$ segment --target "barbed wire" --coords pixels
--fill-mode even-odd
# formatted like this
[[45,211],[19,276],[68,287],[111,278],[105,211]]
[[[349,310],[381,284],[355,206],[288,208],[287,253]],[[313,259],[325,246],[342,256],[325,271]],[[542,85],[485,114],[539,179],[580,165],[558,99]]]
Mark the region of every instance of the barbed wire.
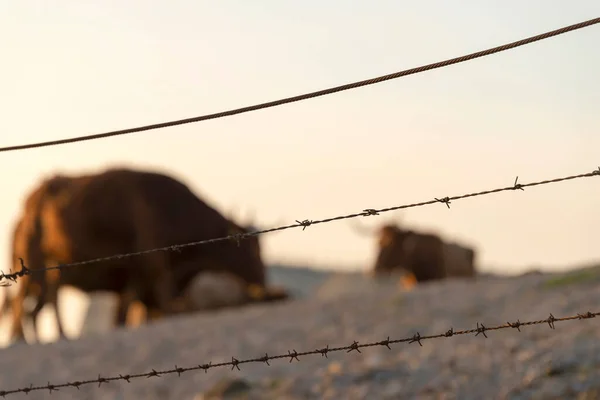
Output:
[[512,186],[465,194],[448,197],[437,198],[433,200],[379,209],[365,209],[361,212],[333,217],[319,220],[296,220],[296,224],[288,225],[245,233],[239,233],[222,237],[163,247],[129,253],[115,255],[83,261],[42,268],[29,269],[21,258],[21,267],[19,271],[6,274],[0,271],[0,286],[10,286],[10,281],[15,282],[22,276],[37,272],[60,269],[106,261],[116,260],[131,257],[162,251],[179,251],[183,248],[229,240],[235,240],[238,244],[241,240],[266,233],[301,227],[303,230],[312,225],[359,217],[375,216],[381,213],[439,203],[445,204],[449,208],[452,201],[473,197],[487,195],[505,191],[524,190],[524,188],[556,183],[571,180],[596,176],[600,176],[600,166],[592,172],[522,184],[518,182],[518,175]]
[[157,377],[177,373],[179,377],[184,372],[202,370],[206,372],[212,368],[231,366],[232,370],[237,369],[241,372],[240,365],[250,363],[263,363],[270,367],[269,361],[279,359],[289,359],[290,364],[293,360],[299,361],[299,357],[319,354],[325,357],[330,353],[346,350],[347,353],[354,351],[361,353],[360,349],[369,347],[384,346],[391,350],[390,344],[406,343],[410,344],[417,343],[422,347],[422,340],[427,340],[452,337],[458,335],[465,335],[475,333],[475,337],[481,335],[488,339],[486,332],[510,328],[516,329],[521,333],[521,327],[543,324],[548,324],[551,329],[555,329],[554,323],[568,321],[589,319],[598,316],[600,312],[589,312],[560,318],[554,317],[552,313],[545,319],[523,322],[517,321],[491,327],[487,327],[478,322],[476,329],[471,329],[455,331],[452,327],[444,333],[423,336],[418,332],[411,336],[400,339],[392,339],[388,336],[385,340],[361,344],[356,341],[349,345],[330,348],[329,345],[323,348],[310,351],[298,352],[294,349],[286,354],[271,356],[267,353],[260,357],[240,360],[232,357],[231,361],[216,363],[211,362],[188,367],[179,367],[175,365],[173,369],[161,370],[152,369],[150,372],[104,377],[99,374],[98,378],[57,384],[53,384],[49,382],[45,385],[35,386],[32,383],[29,387],[10,390],[0,390],[0,396],[4,397],[8,395],[21,392],[27,394],[32,391],[47,390],[51,393],[65,387],[74,387],[78,389],[83,385],[98,383],[98,387],[105,383],[113,381],[125,381],[129,384],[131,379]]
[[142,126],[103,133],[56,140],[4,147],[0,148],[0,152],[19,150],[72,143],[77,142],[105,138],[133,133],[220,118],[309,99],[370,85],[459,63],[475,59],[528,44],[596,24],[600,22],[600,17],[589,20],[533,36],[510,43],[454,58],[390,74],[303,94],[268,102],[201,116]]

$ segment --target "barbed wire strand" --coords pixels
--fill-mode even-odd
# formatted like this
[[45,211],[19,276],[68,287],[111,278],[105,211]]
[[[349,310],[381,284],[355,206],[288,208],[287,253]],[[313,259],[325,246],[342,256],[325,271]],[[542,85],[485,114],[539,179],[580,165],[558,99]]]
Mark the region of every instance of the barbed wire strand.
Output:
[[369,79],[286,98],[268,102],[201,116],[142,126],[103,133],[56,140],[4,147],[0,148],[0,152],[20,150],[41,147],[59,145],[90,140],[99,139],[180,125],[225,117],[272,107],[294,102],[305,100],[378,83],[459,63],[468,61],[525,45],[600,23],[600,17],[589,20],[533,36],[510,43],[454,58]]
[[21,270],[7,274],[0,272],[0,286],[10,286],[9,280],[15,282],[18,278],[32,273],[85,265],[93,263],[122,259],[128,257],[139,256],[160,251],[178,251],[183,248],[228,240],[234,240],[239,244],[240,240],[266,233],[300,227],[304,230],[312,225],[359,217],[375,216],[381,213],[439,203],[445,204],[449,208],[452,201],[473,197],[487,195],[505,191],[524,190],[524,188],[550,184],[571,180],[596,176],[600,176],[600,167],[592,172],[529,183],[519,184],[517,176],[512,186],[448,197],[438,198],[427,201],[379,209],[365,209],[361,212],[333,217],[319,220],[296,220],[296,224],[289,225],[244,233],[240,233],[222,237],[163,247],[123,254],[119,254],[95,259],[59,265],[51,267],[31,269],[27,267],[21,258]]
[[47,390],[51,393],[65,387],[74,387],[78,389],[81,386],[98,382],[98,387],[105,383],[113,381],[125,381],[129,384],[131,379],[142,378],[161,377],[165,375],[177,373],[179,377],[184,372],[202,370],[206,372],[212,368],[230,366],[232,370],[237,369],[241,372],[240,365],[250,363],[265,363],[268,367],[271,360],[288,358],[290,363],[294,360],[299,361],[299,357],[319,354],[325,357],[330,353],[346,350],[347,353],[354,351],[360,352],[361,348],[384,346],[391,350],[390,344],[407,343],[417,343],[421,346],[423,340],[446,338],[458,335],[463,335],[475,333],[475,337],[481,335],[487,339],[486,332],[510,328],[516,329],[521,332],[520,327],[544,324],[548,324],[551,329],[555,329],[554,323],[559,322],[595,318],[600,312],[588,312],[567,317],[557,318],[551,314],[548,318],[539,320],[524,322],[517,321],[491,327],[486,327],[481,323],[477,322],[477,328],[457,331],[451,328],[444,333],[422,336],[417,331],[413,336],[400,339],[392,339],[388,337],[382,341],[360,344],[356,341],[349,345],[330,348],[329,345],[323,348],[310,351],[298,352],[294,349],[286,354],[271,356],[266,353],[261,357],[240,360],[233,357],[231,361],[225,362],[200,364],[190,367],[179,367],[175,365],[173,369],[161,370],[153,369],[149,372],[143,373],[103,377],[99,373],[98,378],[57,384],[53,384],[49,382],[45,385],[37,386],[30,385],[29,387],[10,390],[0,390],[0,396],[4,397],[8,395],[21,392],[27,394],[32,391]]

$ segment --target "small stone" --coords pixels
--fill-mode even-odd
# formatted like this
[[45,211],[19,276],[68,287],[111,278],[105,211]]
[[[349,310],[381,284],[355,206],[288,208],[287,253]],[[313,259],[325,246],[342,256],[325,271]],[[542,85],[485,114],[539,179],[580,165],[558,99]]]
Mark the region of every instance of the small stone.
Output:
[[331,363],[330,363],[327,369],[327,372],[333,375],[338,375],[341,373],[342,369],[342,367],[340,363],[336,361]]
[[218,382],[211,388],[204,393],[202,399],[203,400],[219,399],[228,396],[240,395],[247,392],[252,388],[251,384],[247,381],[243,379],[239,379],[225,379]]

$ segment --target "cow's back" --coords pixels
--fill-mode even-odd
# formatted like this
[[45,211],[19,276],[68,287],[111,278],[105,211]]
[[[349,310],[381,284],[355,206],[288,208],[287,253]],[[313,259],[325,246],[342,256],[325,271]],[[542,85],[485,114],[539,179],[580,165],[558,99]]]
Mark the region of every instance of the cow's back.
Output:
[[[42,248],[47,262],[54,264],[80,262],[134,251],[133,240],[135,228],[132,222],[133,211],[136,207],[130,190],[122,190],[124,186],[119,187],[113,182],[102,181],[102,175],[82,175],[51,180],[40,211],[40,216],[43,227]],[[125,259],[104,261],[61,270],[61,281],[65,284],[71,284],[84,291],[89,292],[98,290],[121,291],[135,273],[124,269],[128,264],[136,264],[139,260]]]
[[168,176],[153,172],[125,170],[108,171],[107,176],[115,175],[124,177],[135,190],[152,213],[153,223],[161,229],[156,232],[165,246],[183,243],[201,238],[218,237],[227,233],[227,220],[216,210],[198,197],[183,183]]
[[405,239],[404,246],[404,250],[407,255],[407,264],[415,276],[418,281],[425,281],[429,280],[442,279],[447,276],[444,255],[444,244],[441,238],[437,235],[425,233],[417,233],[413,232]]

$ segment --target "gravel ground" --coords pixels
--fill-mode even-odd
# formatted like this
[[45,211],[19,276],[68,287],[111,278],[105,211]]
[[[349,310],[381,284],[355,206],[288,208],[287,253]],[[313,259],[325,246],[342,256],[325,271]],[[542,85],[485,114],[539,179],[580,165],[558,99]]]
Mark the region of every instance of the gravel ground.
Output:
[[[335,275],[316,289],[314,297],[272,305],[250,306],[238,309],[167,320],[133,330],[117,330],[107,334],[41,345],[15,345],[0,351],[0,390],[81,380],[145,372],[229,361],[270,355],[287,354],[288,350],[308,351],[327,346],[332,347],[408,337],[418,332],[422,335],[443,333],[452,327],[456,330],[476,328],[478,322],[490,327],[508,322],[546,319],[551,312],[556,318],[600,310],[600,280],[588,278],[583,282],[548,287],[543,284],[556,276],[538,275],[510,278],[484,277],[476,281],[456,280],[423,285],[409,292],[353,275]],[[263,363],[241,364],[240,370],[222,367],[162,376],[81,386],[79,390],[68,387],[50,394],[46,391],[11,394],[6,398],[23,399],[317,399],[389,399],[408,398],[431,399],[600,399],[600,318],[555,323],[555,331],[546,324],[494,331],[486,332],[487,338],[471,334],[423,341],[421,347],[417,342],[364,348],[359,352],[331,352],[328,356],[306,355],[291,363],[287,359],[271,360],[269,366]]]

